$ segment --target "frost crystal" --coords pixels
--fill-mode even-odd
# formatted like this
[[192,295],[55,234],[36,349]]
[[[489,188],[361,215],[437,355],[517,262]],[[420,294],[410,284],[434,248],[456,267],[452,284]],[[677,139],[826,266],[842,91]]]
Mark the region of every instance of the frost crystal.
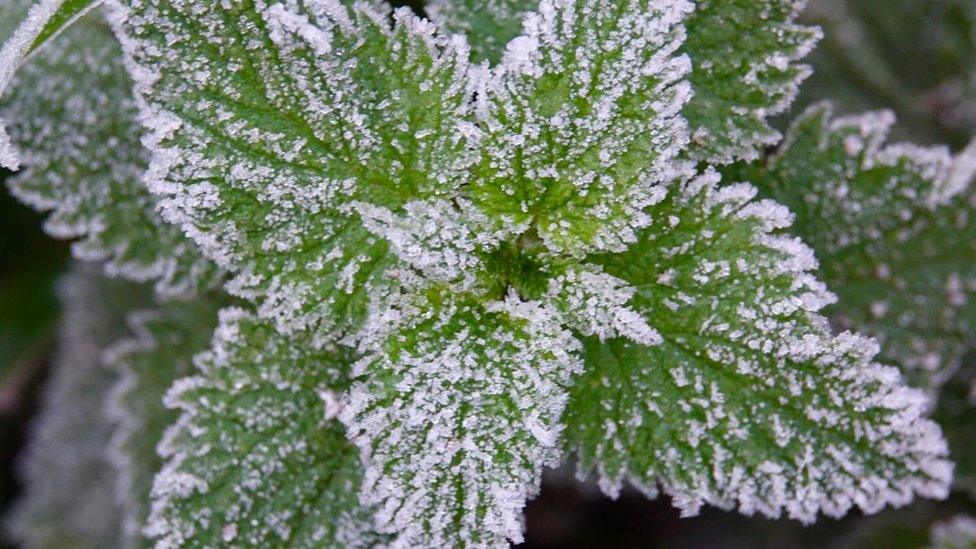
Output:
[[663,342],[650,348],[623,340],[586,339],[584,346],[585,370],[573,390],[566,417],[566,434],[580,458],[581,473],[597,468],[604,490],[614,495],[626,479],[653,494],[660,483],[686,514],[694,514],[703,502],[770,516],[786,515],[809,523],[821,512],[838,517],[855,505],[871,513],[887,504],[904,505],[916,494],[944,498],[952,473],[938,425],[922,418],[926,402],[924,396],[905,387],[896,370],[874,363],[875,342],[847,333],[832,338],[817,311],[832,299],[808,272],[817,266],[810,249],[777,231],[789,225],[790,214],[776,203],[750,201],[756,191],[748,185],[717,186],[718,178],[713,172],[688,183],[649,212],[654,218],[670,218],[670,230],[645,230],[630,252],[601,259],[606,271],[639,289],[631,304],[660,332]]
[[475,278],[484,267],[484,253],[498,247],[502,235],[509,229],[492,230],[487,219],[469,205],[458,205],[444,200],[410,202],[404,205],[404,215],[397,216],[385,208],[363,204],[356,207],[366,228],[389,242],[392,252],[403,262],[417,270],[427,279],[454,283],[460,288],[471,288],[475,283]]
[[637,291],[620,279],[594,269],[579,269],[573,268],[564,274],[550,279],[547,299],[555,303],[565,317],[564,322],[587,336],[596,336],[601,340],[616,337],[622,337],[646,345],[655,345],[661,342],[660,334],[650,327],[642,316],[627,305]]
[[796,232],[815,249],[822,264],[821,275],[841,300],[830,312],[842,327],[860,329],[880,340],[885,358],[897,362],[926,387],[938,387],[952,374],[971,341],[976,322],[976,201],[972,185],[976,168],[976,143],[954,159],[944,147],[927,148],[903,144],[884,144],[894,118],[886,112],[832,119],[830,106],[823,104],[810,107],[794,124],[786,140],[766,165],[747,174],[770,196],[789,206],[797,215]]
[[691,94],[686,78],[691,67],[687,57],[675,54],[685,38],[682,22],[692,5],[683,1],[644,0],[568,2],[561,0],[542,0],[537,13],[530,14],[525,21],[525,34],[509,43],[502,62],[486,80],[479,108],[485,134],[482,138],[483,155],[467,193],[483,212],[519,223],[533,219],[540,238],[551,251],[579,255],[596,250],[619,250],[635,239],[635,231],[650,222],[642,210],[661,198],[665,187],[687,171],[675,158],[687,143],[686,125],[679,113]]
[[[151,156],[145,182],[161,199],[163,218],[180,226],[211,260],[235,275],[227,288],[255,308],[224,310],[211,349],[196,358],[197,373],[176,382],[166,398],[180,415],[159,446],[166,463],[155,479],[148,528],[161,546],[501,546],[522,540],[521,508],[538,489],[542,468],[557,464],[567,448],[579,455],[582,472],[597,468],[603,490],[614,494],[626,478],[651,493],[662,485],[688,515],[706,503],[810,521],[821,512],[838,516],[856,504],[868,512],[921,495],[945,496],[951,470],[939,427],[923,418],[924,397],[906,388],[897,371],[875,363],[876,343],[851,333],[833,336],[819,311],[836,299],[815,276],[814,251],[784,233],[795,215],[745,183],[723,185],[708,164],[753,157],[778,136],[764,120],[787,106],[806,70],[797,64],[818,34],[793,23],[801,0],[567,0],[489,0],[480,11],[467,0],[434,2],[432,11],[443,26],[480,38],[475,56],[500,61],[471,66],[464,36],[446,36],[405,8],[389,13],[374,3],[332,0],[111,0],[111,17],[135,83]],[[838,177],[854,172],[903,168],[939,185],[912,189],[894,173],[882,199],[862,205],[865,211],[900,215],[921,204],[934,209],[966,195],[976,153],[953,162],[948,155],[909,147],[879,149],[885,118],[867,124],[839,122]],[[970,277],[955,270],[941,289],[953,307],[969,301]],[[874,236],[870,225],[838,226],[819,236],[859,242]],[[893,304],[876,299],[867,309],[878,318],[898,312]],[[763,179],[766,169],[735,167]],[[523,35],[506,27],[521,18]]]
[[167,404],[180,410],[180,417],[167,432],[158,449],[166,461],[152,488],[154,500],[146,533],[158,539],[158,546],[213,546],[365,547],[381,540],[372,531],[371,512],[358,504],[356,495],[361,473],[355,450],[347,441],[342,427],[323,412],[322,393],[346,388],[349,361],[344,352],[330,349],[316,350],[309,339],[299,336],[284,338],[269,324],[242,309],[224,309],[210,350],[196,357],[197,373],[176,382],[167,396]]
[[139,91],[147,103],[145,120],[154,133],[147,142],[154,155],[147,179],[151,189],[162,196],[164,216],[182,226],[208,256],[237,274],[230,287],[234,293],[257,301],[261,316],[274,319],[284,332],[315,326],[325,332],[344,332],[365,316],[370,295],[383,294],[391,283],[385,272],[392,259],[384,242],[368,232],[348,206],[357,201],[394,210],[409,201],[444,195],[458,188],[472,153],[461,127],[471,108],[466,44],[437,37],[432,27],[405,9],[396,11],[392,30],[385,16],[362,2],[349,9],[335,0],[264,2],[232,9],[219,2],[174,2],[153,0],[116,5],[117,25],[136,74]]
[[560,325],[554,311],[513,297],[487,306],[432,290],[424,294],[405,297],[395,305],[395,314],[382,315],[368,346],[375,351],[356,363],[355,374],[366,379],[355,384],[340,416],[361,451],[366,469],[362,496],[365,503],[377,506],[377,527],[384,532],[397,533],[394,547],[504,546],[506,539],[516,543],[522,540],[521,510],[527,498],[537,492],[543,467],[559,463],[560,418],[566,399],[566,387],[580,366],[574,352],[579,345]]
[[495,64],[499,61],[506,45],[519,34],[522,28],[521,23],[524,16],[536,9],[539,5],[539,0],[429,0],[424,7],[431,20],[448,32],[465,34],[471,44],[473,58],[477,61],[486,59]]
[[[88,260],[107,260],[107,273],[138,281],[157,280],[157,289],[163,296],[192,295],[201,287],[213,285],[219,276],[217,269],[200,255],[191,242],[182,236],[178,228],[165,223],[155,211],[156,201],[139,181],[149,161],[139,144],[140,128],[128,78],[121,57],[121,50],[102,21],[94,13],[84,18],[30,59],[16,77],[10,95],[0,100],[0,113],[12,120],[10,130],[17,145],[25,151],[23,158],[24,169],[9,180],[10,191],[22,201],[38,209],[54,211],[45,223],[46,232],[58,238],[81,238],[73,246],[74,256]],[[0,14],[13,8],[2,7]]]
[[[810,67],[797,63],[812,50],[821,34],[817,28],[797,25],[795,20],[806,4],[806,0],[695,0],[693,11],[684,22],[688,37],[682,49],[690,58],[695,70],[688,76],[695,93],[683,110],[691,125],[693,140],[687,154],[694,159],[724,164],[739,159],[755,159],[764,147],[779,141],[780,135],[765,120],[787,109],[796,95],[800,84],[810,73]],[[528,16],[530,26],[534,10],[548,9],[537,0],[433,0],[426,8],[432,19],[447,31],[467,34],[477,59],[500,60],[507,44],[515,54],[524,54],[531,50],[532,38],[518,37],[522,21]],[[651,12],[655,2],[590,3],[602,14],[622,5]],[[566,7],[574,2],[554,2]]]
[[767,118],[785,111],[795,98],[800,84],[811,72],[810,67],[797,63],[812,51],[821,36],[819,28],[797,25],[795,20],[806,4],[807,0],[695,0],[696,8],[687,21],[688,37],[685,49],[694,67],[690,78],[695,94],[684,111],[692,130],[691,157],[724,165],[737,159],[757,159],[764,147],[776,143],[782,136],[767,123]]
[[[13,81],[14,75],[25,59],[78,18],[100,3],[100,0],[41,0],[30,9],[21,25],[8,37],[0,50],[0,96],[4,95]],[[5,120],[0,119],[0,167],[15,170],[19,168],[20,161],[7,132]],[[19,0],[11,0],[0,8],[1,12],[17,12],[14,17],[9,13],[4,14],[12,20],[21,14],[23,3]]]

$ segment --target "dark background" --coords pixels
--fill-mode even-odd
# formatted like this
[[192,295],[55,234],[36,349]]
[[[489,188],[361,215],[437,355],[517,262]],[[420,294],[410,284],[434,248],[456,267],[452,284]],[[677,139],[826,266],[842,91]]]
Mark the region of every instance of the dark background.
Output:
[[[527,507],[527,547],[779,547],[921,547],[927,542],[930,523],[965,511],[974,512],[973,503],[958,495],[939,505],[923,501],[904,509],[864,518],[855,513],[840,521],[825,519],[808,528],[791,521],[750,518],[705,507],[699,517],[682,519],[664,495],[653,502],[638,494],[625,492],[616,502],[602,496],[593,486],[574,481],[571,470],[551,473],[540,496]],[[877,51],[853,53],[844,41],[828,39],[811,58],[818,72],[807,84],[794,112],[809,101],[835,97],[846,110],[891,107],[901,119],[896,135],[922,143],[947,142],[957,150],[973,135],[972,127],[944,117],[945,101],[933,91],[943,82],[971,69],[956,55],[953,36],[972,37],[972,29],[961,25],[961,14],[945,13],[945,20],[932,21],[929,13],[913,13],[910,8],[926,2],[903,2],[907,9],[870,12],[880,4],[873,0],[852,0],[845,3],[854,8],[849,16],[869,23],[867,34]],[[4,192],[0,194],[0,290],[0,516],[19,492],[15,463],[25,439],[47,371],[58,314],[54,290],[58,274],[68,262],[68,246],[43,235],[42,218]],[[948,34],[949,45],[926,49],[920,46],[932,25]],[[818,22],[825,1],[815,2],[807,18]],[[827,26],[828,37],[838,29]],[[0,182],[8,175],[0,170]]]

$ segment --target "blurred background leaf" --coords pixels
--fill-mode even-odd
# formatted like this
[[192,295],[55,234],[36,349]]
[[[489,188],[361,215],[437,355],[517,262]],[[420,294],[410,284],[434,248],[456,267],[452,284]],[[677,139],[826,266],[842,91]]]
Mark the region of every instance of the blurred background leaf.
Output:
[[809,59],[816,70],[804,87],[796,108],[824,98],[834,100],[844,112],[851,113],[888,108],[895,112],[900,122],[897,137],[927,144],[946,143],[956,150],[964,146],[976,132],[976,0],[811,0],[805,13],[804,21],[822,26],[826,37]]

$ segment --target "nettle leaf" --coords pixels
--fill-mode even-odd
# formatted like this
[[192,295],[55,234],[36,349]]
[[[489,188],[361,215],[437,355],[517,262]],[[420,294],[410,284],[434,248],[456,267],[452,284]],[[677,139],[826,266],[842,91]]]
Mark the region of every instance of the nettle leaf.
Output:
[[262,317],[274,318],[286,333],[311,326],[337,334],[356,326],[365,314],[370,297],[381,296],[394,281],[385,272],[394,260],[383,241],[364,229],[353,206],[360,202],[395,209],[409,201],[447,195],[460,185],[472,152],[461,128],[471,108],[466,45],[436,37],[432,26],[403,9],[396,11],[392,30],[386,17],[362,2],[349,9],[335,0],[278,2],[194,3],[153,0],[117,9],[118,19],[127,51],[136,65],[139,90],[148,103],[147,124],[156,131],[149,141],[154,157],[148,178],[151,189],[163,196],[164,216],[182,226],[210,257],[239,275],[229,286],[234,293],[257,301]]
[[757,159],[765,147],[780,141],[781,135],[767,123],[767,118],[785,111],[796,97],[801,82],[811,74],[811,68],[799,63],[814,47],[821,36],[819,28],[797,25],[795,20],[806,4],[806,0],[697,0],[695,9],[686,22],[688,33],[685,49],[694,66],[690,79],[695,93],[684,112],[692,130],[691,156],[695,159],[718,164],[726,164],[739,159]]
[[607,272],[638,288],[631,304],[664,339],[658,346],[646,346],[619,339],[586,338],[584,345],[585,370],[573,389],[566,416],[568,443],[579,457],[582,474],[596,467],[603,490],[614,495],[626,479],[653,495],[659,483],[686,515],[694,514],[705,503],[778,517],[784,509],[789,516],[809,523],[821,512],[838,517],[854,505],[872,513],[887,504],[904,505],[916,494],[944,498],[952,473],[938,425],[922,418],[926,397],[905,387],[896,369],[875,364],[876,343],[849,333],[833,338],[818,311],[833,298],[809,272],[817,266],[811,250],[795,239],[779,233],[792,218],[786,208],[769,201],[751,201],[757,190],[746,184],[718,187],[718,176],[710,172],[678,188],[648,212],[661,225],[642,231],[639,242],[624,254],[595,258]]
[[500,61],[506,45],[521,33],[523,17],[539,8],[540,0],[430,0],[425,5],[425,10],[430,19],[446,32],[466,35],[471,45],[473,61],[487,60],[493,64]]
[[931,549],[970,549],[976,545],[976,518],[965,515],[959,515],[947,520],[935,524],[931,531]]
[[135,545],[143,545],[142,529],[148,516],[153,479],[164,463],[155,450],[166,428],[176,421],[178,414],[164,405],[164,396],[177,379],[192,374],[192,356],[207,349],[216,324],[218,300],[214,298],[199,298],[191,302],[174,301],[155,308],[129,314],[128,324],[136,337],[118,342],[105,351],[105,363],[117,373],[118,379],[107,398],[106,413],[113,426],[108,456],[117,471],[117,498],[123,511],[125,536]]
[[359,446],[366,469],[361,499],[377,508],[377,526],[382,532],[396,533],[395,547],[499,546],[523,540],[521,512],[527,498],[537,492],[543,467],[559,463],[560,420],[571,376],[579,370],[578,344],[560,324],[554,310],[510,296],[506,301],[484,305],[479,301],[434,288],[402,297],[395,305],[372,320],[365,344],[372,352],[355,364],[355,374],[364,378],[353,386],[340,418],[347,425],[351,439]]
[[530,14],[525,23],[526,34],[510,42],[502,62],[486,81],[479,107],[483,132],[481,161],[464,192],[485,214],[508,221],[514,234],[531,227],[552,252],[579,255],[595,250],[619,250],[635,239],[634,232],[649,222],[642,209],[660,199],[666,186],[687,172],[675,159],[687,142],[687,131],[679,112],[691,94],[685,78],[690,68],[688,59],[675,53],[685,37],[681,23],[691,8],[690,3],[646,0],[598,0],[571,2],[543,0],[537,13]]
[[[15,73],[20,66],[28,57],[50,41],[77,19],[99,4],[102,0],[41,0],[30,8],[21,24],[8,36],[0,51],[0,97],[6,92],[12,81]],[[7,132],[5,120],[0,117],[0,167],[12,170],[18,169],[20,161]],[[0,11],[7,16],[16,14],[6,21],[18,21],[28,3],[22,0],[10,0]]]
[[357,492],[362,473],[357,454],[335,417],[340,408],[339,395],[348,385],[348,368],[352,361],[345,350],[318,347],[312,338],[300,333],[286,339],[269,323],[240,308],[223,309],[211,349],[195,358],[197,373],[176,382],[167,396],[167,403],[181,412],[158,448],[167,462],[154,481],[152,511],[145,531],[163,546],[198,547],[231,546],[264,547],[365,547],[383,540],[372,531],[372,511],[358,503]]
[[955,371],[976,327],[976,200],[971,184],[976,166],[976,146],[954,159],[946,149],[884,144],[894,118],[886,112],[833,119],[829,105],[814,105],[796,120],[780,149],[765,164],[748,173],[766,194],[788,206],[797,216],[795,231],[814,248],[822,264],[820,274],[840,300],[829,312],[842,328],[855,328],[879,339],[885,360],[900,364],[914,381],[928,388],[937,388]]
[[60,340],[53,359],[51,376],[41,396],[41,412],[31,428],[31,438],[20,464],[24,493],[6,518],[7,535],[20,546],[31,548],[73,547],[91,549],[122,546],[121,525],[123,510],[115,500],[116,474],[106,455],[112,426],[103,415],[104,402],[116,380],[116,375],[102,363],[102,349],[124,334],[124,317],[134,303],[145,303],[148,296],[131,286],[110,282],[102,278],[95,268],[76,265],[63,280],[60,289],[63,314],[59,331]]
[[141,129],[120,47],[103,21],[95,13],[81,20],[36,55],[19,73],[10,94],[0,102],[0,113],[12,120],[10,130],[15,143],[24,151],[24,169],[9,180],[9,188],[20,200],[42,211],[53,210],[44,227],[54,237],[80,239],[73,244],[74,256],[88,260],[107,260],[106,269],[109,274],[139,281],[156,280],[157,289],[163,296],[192,295],[200,288],[215,285],[220,273],[176,227],[166,224],[155,211],[156,200],[139,181],[148,164],[148,154],[139,144]]
[[[799,63],[814,47],[821,36],[819,29],[795,24],[807,0],[695,0],[693,11],[683,23],[688,35],[682,49],[690,58],[694,68],[688,78],[695,92],[682,112],[691,126],[693,138],[688,154],[695,160],[726,164],[736,160],[757,158],[766,146],[778,142],[781,135],[767,123],[767,119],[786,110],[795,98],[800,84],[811,72],[809,67]],[[534,11],[542,9],[538,0],[491,0],[483,3],[470,0],[434,0],[426,7],[431,18],[447,31],[468,34],[475,60],[487,59],[494,63],[501,60],[504,46],[519,35],[525,16],[529,25],[534,25]],[[647,12],[654,5],[675,7],[675,2],[609,2],[592,13],[606,15],[629,4]],[[562,6],[596,4],[569,0],[555,3]]]
[[[220,265],[236,273],[230,290],[257,303],[256,313],[226,309],[210,350],[196,359],[199,374],[177,382],[167,398],[182,414],[159,446],[166,464],[154,483],[148,531],[162,546],[289,545],[497,546],[521,540],[521,509],[538,488],[542,467],[557,464],[566,445],[579,455],[583,471],[598,467],[604,488],[613,494],[625,478],[649,489],[661,483],[687,513],[707,503],[810,521],[820,512],[839,515],[855,504],[867,510],[946,492],[951,470],[938,426],[922,418],[924,396],[904,387],[897,371],[874,363],[875,343],[849,333],[833,338],[819,310],[834,299],[811,273],[817,266],[810,249],[781,233],[792,215],[745,184],[720,187],[713,169],[694,179],[691,160],[734,158],[769,140],[762,118],[786,103],[803,71],[792,64],[815,34],[790,24],[798,3],[764,3],[758,14],[745,5],[698,3],[664,0],[542,0],[494,69],[470,66],[464,38],[447,39],[405,9],[388,16],[370,5],[327,0],[208,2],[141,0],[112,3],[115,23],[135,77],[152,156],[148,179],[168,220],[178,224]],[[692,61],[713,77],[730,76],[714,87],[708,108],[730,88],[748,84],[744,100],[695,122],[695,136],[710,154],[688,152],[690,132],[682,113],[690,108]],[[723,17],[762,36],[685,40],[685,22],[707,30]],[[716,142],[701,127],[733,120]],[[331,344],[357,345],[356,364],[352,353]]]

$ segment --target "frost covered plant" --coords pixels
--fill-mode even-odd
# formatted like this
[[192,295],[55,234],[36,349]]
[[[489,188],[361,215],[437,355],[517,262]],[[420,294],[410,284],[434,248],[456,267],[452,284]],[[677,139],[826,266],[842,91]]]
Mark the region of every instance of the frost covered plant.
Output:
[[[650,495],[665,491],[686,516],[706,505],[808,521],[948,494],[952,468],[939,426],[927,418],[927,395],[906,385],[897,368],[879,363],[876,340],[830,327],[864,328],[890,346],[886,358],[910,371],[952,371],[967,342],[970,294],[976,289],[972,241],[959,236],[956,262],[912,270],[901,250],[968,229],[976,153],[882,145],[890,122],[884,115],[834,119],[825,106],[803,114],[785,140],[765,120],[787,109],[809,69],[800,63],[820,34],[795,22],[800,0],[437,0],[428,7],[432,21],[373,2],[326,0],[109,0],[106,23],[93,13],[51,40],[92,3],[46,0],[33,7],[13,1],[5,9],[29,14],[0,53],[0,91],[11,85],[15,67],[28,62],[3,107],[10,133],[0,135],[0,162],[27,168],[11,182],[14,193],[53,213],[48,226],[57,235],[84,238],[77,253],[109,261],[109,273],[156,282],[160,298],[187,297],[133,317],[139,336],[106,354],[120,376],[106,413],[116,426],[109,452],[118,471],[127,543],[172,546],[497,546],[522,541],[522,507],[538,490],[543,469],[569,459],[613,496],[627,483]],[[869,278],[897,281],[898,295],[863,292]],[[931,318],[912,309],[919,299],[932,299]],[[853,298],[838,301],[817,275]],[[925,388],[934,393],[945,376],[932,373]],[[813,248],[789,233],[794,220]]]

